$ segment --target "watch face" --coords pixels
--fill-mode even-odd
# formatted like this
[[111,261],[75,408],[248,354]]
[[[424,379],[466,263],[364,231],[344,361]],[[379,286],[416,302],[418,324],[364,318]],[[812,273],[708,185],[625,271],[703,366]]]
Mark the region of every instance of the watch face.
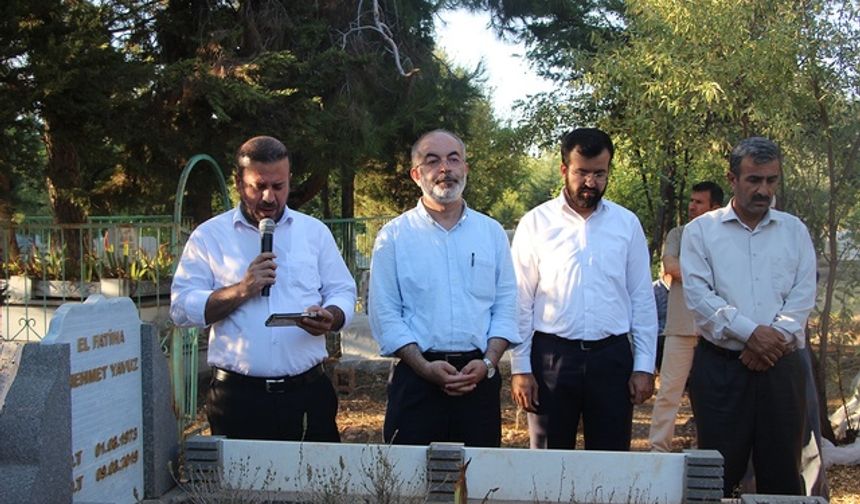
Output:
[[486,378],[490,379],[494,377],[496,371],[495,367],[492,362],[488,358],[484,358],[483,361],[487,367],[487,373]]

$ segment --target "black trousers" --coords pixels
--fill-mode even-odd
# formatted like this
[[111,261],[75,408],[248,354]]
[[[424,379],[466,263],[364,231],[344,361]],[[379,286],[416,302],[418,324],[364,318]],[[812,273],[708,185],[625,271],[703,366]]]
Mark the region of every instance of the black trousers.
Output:
[[702,339],[696,349],[690,379],[690,395],[697,428],[699,449],[717,449],[724,456],[724,495],[728,497],[732,495],[744,475],[751,453],[756,479],[756,492],[762,494],[804,495],[805,490],[800,467],[801,444],[806,430],[806,375],[800,350],[784,356],[771,368],[762,372],[752,372],[738,359],[740,352],[726,351]]
[[[499,447],[501,443],[501,424],[500,401],[501,379],[499,372],[491,379],[483,379],[472,392],[461,396],[448,396],[437,386],[421,378],[402,360],[396,365],[388,387],[388,400],[384,424],[383,435],[386,443],[405,445],[428,445],[432,442],[463,442],[466,446]],[[462,367],[453,363],[458,369]]]
[[628,383],[633,369],[632,349],[626,336],[615,336],[600,348],[586,349],[577,342],[538,332],[533,336],[531,359],[532,370],[538,384],[539,407],[536,414],[529,414],[531,448],[571,449],[576,447],[576,436],[580,418],[583,422],[586,450],[626,451],[630,449],[633,406],[631,402]]
[[276,392],[267,392],[263,386],[255,385],[250,382],[211,380],[207,400],[207,415],[213,435],[223,435],[229,438],[268,440],[339,442],[340,438],[335,419],[338,407],[338,398],[331,382],[326,375],[322,375],[310,382],[295,386],[287,386]]

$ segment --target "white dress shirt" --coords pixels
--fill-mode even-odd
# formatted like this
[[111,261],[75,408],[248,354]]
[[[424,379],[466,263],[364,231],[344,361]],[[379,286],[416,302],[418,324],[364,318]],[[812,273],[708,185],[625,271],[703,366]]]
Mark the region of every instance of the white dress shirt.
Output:
[[[350,322],[354,313],[356,290],[354,281],[339,252],[331,233],[323,223],[309,216],[287,208],[275,228],[273,236],[273,251],[276,256],[276,278],[268,297],[258,296],[245,302],[225,318],[211,325],[209,330],[208,357],[209,365],[256,377],[276,377],[301,373],[326,359],[325,337],[316,337],[297,327],[265,327],[264,322],[271,313],[300,312],[312,305],[336,305],[343,311],[345,318],[344,327]],[[187,242],[174,277],[171,292],[170,316],[177,326],[206,326],[204,315],[207,300],[214,290],[238,283],[244,276],[250,263],[260,252],[260,234],[256,226],[249,224],[238,207],[210,219],[196,228]]]
[[372,259],[369,294],[369,319],[373,335],[379,344],[381,355],[392,355],[405,345],[415,343],[421,351],[486,351],[489,337],[500,337],[514,344],[519,343],[515,321],[516,305],[516,289],[507,236],[498,222],[478,212],[466,208],[457,224],[448,231],[432,219],[420,201],[416,207],[386,224],[377,236]]
[[519,333],[524,343],[512,350],[512,374],[531,373],[530,352],[533,331],[539,331],[574,340],[600,340],[615,334],[631,333],[633,343],[634,371],[654,372],[658,326],[655,300],[651,280],[649,254],[641,224],[632,212],[610,201],[601,200],[592,214],[585,219],[569,207],[563,194],[529,211],[519,223],[513,241],[512,252],[518,287]]
[[771,326],[781,331],[789,342],[802,349],[805,345],[804,331],[807,318],[815,304],[816,280],[816,261],[813,246],[805,225],[797,217],[771,208],[755,228],[751,229],[739,220],[730,203],[725,207],[705,214],[687,224],[682,238],[681,265],[686,303],[694,313],[701,335],[716,345],[732,350],[742,350],[757,325]]

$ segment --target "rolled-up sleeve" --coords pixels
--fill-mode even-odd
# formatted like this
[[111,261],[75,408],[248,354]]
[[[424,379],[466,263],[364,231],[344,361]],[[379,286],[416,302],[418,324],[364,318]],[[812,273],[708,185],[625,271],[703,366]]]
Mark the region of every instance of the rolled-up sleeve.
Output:
[[205,308],[209,297],[214,290],[214,275],[209,263],[208,250],[200,233],[194,232],[186,244],[173,279],[171,290],[170,316],[175,325],[181,327],[206,327]]
[[392,355],[401,348],[409,344],[416,342],[402,316],[403,310],[403,299],[399,288],[397,272],[395,231],[390,223],[378,233],[375,243],[371,263],[370,280],[368,306],[370,327],[373,335],[379,345],[381,355],[386,356]]

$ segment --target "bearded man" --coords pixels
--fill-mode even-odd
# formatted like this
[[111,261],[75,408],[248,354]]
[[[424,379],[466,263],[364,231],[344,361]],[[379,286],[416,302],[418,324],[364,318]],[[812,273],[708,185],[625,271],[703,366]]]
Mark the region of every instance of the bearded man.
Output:
[[415,208],[390,221],[377,235],[372,258],[368,306],[371,329],[383,355],[401,358],[390,379],[383,434],[386,443],[424,445],[434,442],[462,442],[470,446],[499,447],[501,440],[500,392],[501,379],[495,368],[508,345],[519,343],[515,321],[516,287],[507,237],[499,222],[468,208],[462,197],[469,169],[463,141],[450,131],[435,130],[421,136],[412,147],[410,176],[423,192]]
[[630,450],[633,404],[640,404],[652,396],[658,325],[647,245],[640,222],[631,211],[602,198],[607,186],[614,146],[606,132],[592,128],[578,128],[562,137],[560,172],[565,183],[561,195],[531,210],[520,221],[513,240],[512,253],[517,278],[519,335],[524,342],[512,350],[512,395],[515,402],[528,413],[531,448],[575,449],[578,425],[582,418],[585,450]]

